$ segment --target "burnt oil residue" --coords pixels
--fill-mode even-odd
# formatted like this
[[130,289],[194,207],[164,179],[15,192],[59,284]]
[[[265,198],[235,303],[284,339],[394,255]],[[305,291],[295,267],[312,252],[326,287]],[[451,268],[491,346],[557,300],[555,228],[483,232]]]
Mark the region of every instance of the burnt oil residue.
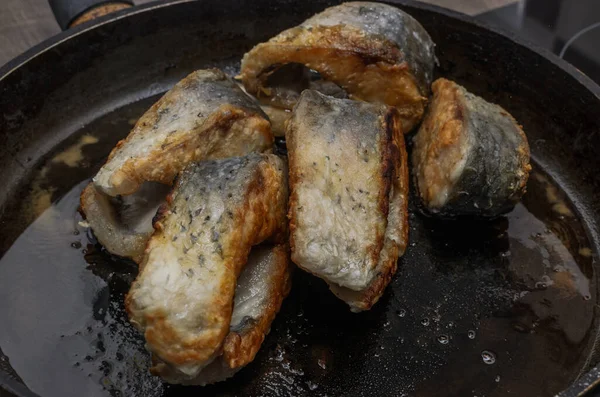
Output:
[[[80,192],[117,141],[124,136],[151,101],[147,101],[108,116],[87,127],[63,146],[70,154],[54,153],[31,180],[50,193],[45,208],[31,205],[36,190],[30,190],[19,206],[23,226],[0,261],[0,347],[3,357],[31,390],[44,396],[134,396],[241,395],[282,396],[318,395],[339,396],[369,395],[414,396],[445,395],[457,396],[552,395],[569,386],[585,367],[596,332],[596,252],[575,207],[549,176],[535,166],[523,201],[507,216],[491,221],[440,221],[421,216],[413,208],[410,215],[410,241],[406,255],[400,260],[399,271],[379,303],[369,312],[354,314],[328,290],[324,282],[296,269],[292,290],[254,362],[229,381],[203,388],[165,385],[147,371],[150,361],[142,338],[128,322],[122,300],[138,270],[133,263],[110,255],[98,245],[77,211]],[[284,153],[285,143],[278,140],[278,152]]]

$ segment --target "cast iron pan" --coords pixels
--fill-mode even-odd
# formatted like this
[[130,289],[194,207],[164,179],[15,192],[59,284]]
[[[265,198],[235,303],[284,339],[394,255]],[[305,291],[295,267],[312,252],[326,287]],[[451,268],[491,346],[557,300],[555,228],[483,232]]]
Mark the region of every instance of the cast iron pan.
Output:
[[600,155],[600,89],[580,72],[550,54],[464,16],[433,7],[402,0],[394,3],[420,20],[437,44],[438,75],[456,80],[474,92],[505,107],[522,123],[531,144],[534,168],[525,198],[511,214],[492,222],[442,222],[423,217],[412,209],[409,251],[399,262],[399,272],[379,303],[368,313],[353,314],[327,290],[324,282],[296,270],[293,288],[255,361],[229,381],[203,388],[167,386],[147,373],[148,361],[140,335],[129,325],[123,310],[123,297],[136,273],[134,264],[108,255],[79,223],[78,193],[106,158],[109,151],[156,98],[191,71],[214,65],[236,75],[242,54],[256,44],[324,9],[336,1],[206,0],[195,2],[179,0],[121,11],[71,29],[43,43],[0,69],[0,220],[2,224],[0,250],[0,386],[18,396],[287,396],[311,395],[334,396],[519,396],[582,395],[599,380],[597,345],[598,332],[598,228],[600,193]]

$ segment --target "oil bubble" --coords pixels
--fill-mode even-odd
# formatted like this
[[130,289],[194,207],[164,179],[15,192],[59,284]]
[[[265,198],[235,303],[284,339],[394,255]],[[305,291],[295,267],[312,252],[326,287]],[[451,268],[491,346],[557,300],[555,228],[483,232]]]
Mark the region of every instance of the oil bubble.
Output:
[[317,363],[318,363],[319,367],[324,370],[328,367],[327,366],[325,360],[324,360],[320,358]]
[[318,387],[319,386],[315,383],[311,381],[307,381],[307,385],[310,391],[313,391],[317,389]]
[[496,355],[492,352],[488,350],[484,350],[481,354],[482,359],[485,364],[490,365],[494,364],[496,361]]
[[449,337],[446,335],[439,335],[437,339],[439,343],[445,345],[449,343]]

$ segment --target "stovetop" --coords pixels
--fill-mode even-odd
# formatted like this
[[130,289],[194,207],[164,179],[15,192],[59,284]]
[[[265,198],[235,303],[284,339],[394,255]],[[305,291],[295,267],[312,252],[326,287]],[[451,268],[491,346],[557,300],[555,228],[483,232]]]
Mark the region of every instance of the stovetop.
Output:
[[522,37],[551,51],[565,59],[591,78],[600,84],[600,0],[519,0],[507,6],[477,15],[479,19],[508,30],[512,30]]

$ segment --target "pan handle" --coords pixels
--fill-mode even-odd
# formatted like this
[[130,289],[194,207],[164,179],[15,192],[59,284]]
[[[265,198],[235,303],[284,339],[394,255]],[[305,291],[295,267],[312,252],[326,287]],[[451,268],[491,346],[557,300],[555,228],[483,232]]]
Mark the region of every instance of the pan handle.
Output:
[[128,8],[134,5],[132,0],[49,0],[50,6],[61,29],[64,30],[79,24],[124,8]]

